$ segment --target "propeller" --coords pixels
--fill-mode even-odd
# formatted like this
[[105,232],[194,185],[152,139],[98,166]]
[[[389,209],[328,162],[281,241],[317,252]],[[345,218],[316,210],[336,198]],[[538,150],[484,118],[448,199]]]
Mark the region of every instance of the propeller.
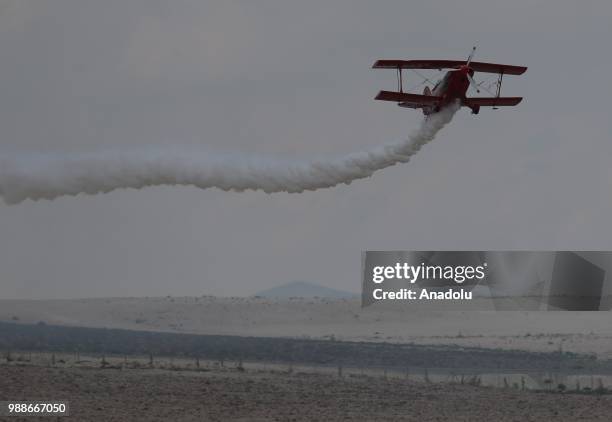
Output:
[[474,46],[467,60],[466,65],[466,66],[470,67],[469,66],[472,60],[475,53],[477,47],[475,46]]

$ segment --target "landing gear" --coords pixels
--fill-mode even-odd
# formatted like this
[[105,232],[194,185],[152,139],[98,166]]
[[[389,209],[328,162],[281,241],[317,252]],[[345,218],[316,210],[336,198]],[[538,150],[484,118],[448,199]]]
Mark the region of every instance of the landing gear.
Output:
[[471,106],[472,114],[476,115],[479,114],[480,109],[480,105],[476,105],[472,107]]

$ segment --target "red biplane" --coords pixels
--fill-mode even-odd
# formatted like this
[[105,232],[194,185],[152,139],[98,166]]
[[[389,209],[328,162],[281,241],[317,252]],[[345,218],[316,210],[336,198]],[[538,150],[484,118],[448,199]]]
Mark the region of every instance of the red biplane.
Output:
[[[515,106],[521,102],[522,97],[500,97],[501,87],[504,75],[521,75],[526,71],[527,67],[478,62],[472,61],[476,48],[475,46],[466,61],[442,60],[378,60],[372,67],[376,69],[396,69],[398,79],[398,92],[386,91],[380,91],[375,99],[385,101],[397,102],[400,107],[421,109],[426,116],[435,113],[453,101],[459,100],[462,106],[470,107],[473,114],[478,114],[481,106],[489,106],[495,109],[499,106]],[[454,69],[447,72],[444,77],[431,88],[425,87],[422,95],[403,92],[402,69],[410,69],[423,78],[425,83],[431,81],[415,69]],[[498,74],[495,93],[491,92],[484,85],[476,83],[473,78],[474,72],[481,72]],[[466,92],[471,85],[479,94],[481,88],[490,93],[493,97],[466,97]]]

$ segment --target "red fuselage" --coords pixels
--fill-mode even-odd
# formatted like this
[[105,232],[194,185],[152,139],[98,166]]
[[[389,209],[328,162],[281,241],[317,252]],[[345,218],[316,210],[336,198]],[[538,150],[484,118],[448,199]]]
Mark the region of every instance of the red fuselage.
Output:
[[437,83],[431,91],[431,95],[442,97],[440,104],[435,107],[424,108],[423,110],[425,114],[430,114],[438,111],[454,101],[460,100],[463,105],[466,95],[467,89],[469,88],[470,82],[467,75],[472,76],[474,72],[472,69],[464,65],[458,69],[447,72],[443,78]]

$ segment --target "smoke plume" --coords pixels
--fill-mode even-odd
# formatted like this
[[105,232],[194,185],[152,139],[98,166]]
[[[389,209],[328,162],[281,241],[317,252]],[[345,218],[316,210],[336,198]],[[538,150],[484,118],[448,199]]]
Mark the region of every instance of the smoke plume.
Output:
[[459,105],[451,106],[425,119],[406,141],[379,147],[369,151],[354,153],[338,159],[297,162],[213,155],[183,151],[158,150],[134,152],[119,151],[78,155],[10,157],[0,155],[0,195],[7,204],[16,204],[26,200],[53,199],[64,195],[93,194],[104,193],[123,188],[141,189],[148,186],[171,185],[189,185],[205,189],[214,187],[228,191],[262,190],[267,193],[280,192],[298,193],[309,190],[328,188],[341,184],[349,184],[354,180],[367,178],[377,171],[399,163],[405,163],[436,135],[450,121],[457,110]]

